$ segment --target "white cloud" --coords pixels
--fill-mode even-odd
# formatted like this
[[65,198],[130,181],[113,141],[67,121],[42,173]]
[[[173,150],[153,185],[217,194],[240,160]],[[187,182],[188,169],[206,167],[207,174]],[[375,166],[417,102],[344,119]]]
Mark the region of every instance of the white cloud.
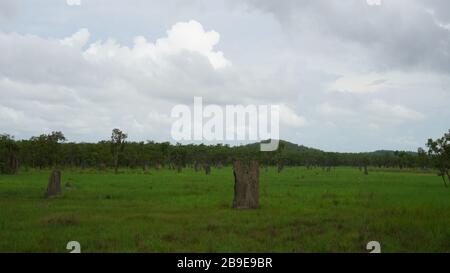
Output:
[[[0,49],[9,54],[0,56],[0,66],[7,69],[0,69],[0,94],[5,100],[4,116],[11,116],[16,111],[22,113],[22,119],[9,118],[9,123],[3,123],[4,130],[16,132],[15,128],[22,128],[18,136],[30,134],[25,128],[34,128],[37,134],[45,129],[52,130],[61,130],[74,137],[80,136],[96,140],[109,133],[112,127],[121,127],[136,139],[149,138],[164,140],[169,139],[171,120],[168,114],[174,105],[180,103],[191,103],[194,95],[204,96],[208,103],[230,103],[239,104],[259,94],[254,91],[260,91],[256,81],[241,85],[248,74],[241,74],[221,52],[214,49],[219,41],[220,35],[214,31],[205,31],[202,25],[195,21],[174,24],[167,32],[167,37],[161,38],[152,43],[142,36],[135,37],[132,46],[125,46],[112,39],[90,42],[90,32],[86,29],[81,29],[69,37],[62,39],[45,39],[37,36],[0,33]],[[305,126],[306,120],[283,105],[281,115],[282,123],[295,127]],[[40,119],[39,128],[26,124],[34,118]],[[224,94],[227,100],[221,101],[220,94]]]
[[0,105],[0,117],[2,121],[2,124],[9,123],[9,122],[16,123],[23,120],[24,118],[24,114],[11,108]]
[[354,75],[348,74],[337,79],[336,81],[329,85],[328,90],[332,92],[346,92],[358,94],[370,93],[374,93],[386,88],[389,84],[388,80],[382,78],[387,76],[386,75],[380,74],[358,74]]
[[0,95],[2,99],[1,117],[3,121],[1,129],[7,132],[18,132],[19,136],[28,136],[29,132],[42,133],[42,130],[62,130],[73,136],[85,134],[82,138],[98,139],[102,135],[108,134],[112,127],[119,127],[129,131],[137,139],[146,137],[167,140],[170,129],[170,120],[168,116],[171,107],[185,98],[191,99],[194,94],[204,94],[215,97],[208,91],[213,88],[221,88],[228,72],[224,68],[231,67],[231,62],[225,58],[222,52],[213,50],[219,41],[220,35],[214,31],[205,31],[200,23],[193,21],[184,23],[177,23],[167,32],[167,36],[150,43],[143,36],[136,37],[132,47],[123,46],[111,39],[89,43],[90,35],[88,29],[81,29],[74,34],[64,39],[46,39],[39,36],[0,32],[0,50],[6,54],[0,54]]
[[83,28],[71,36],[61,40],[61,44],[69,46],[78,47],[80,48],[86,45],[90,37],[90,34],[88,30],[89,29]]
[[80,6],[81,4],[81,0],[66,0],[67,5],[72,6]]
[[389,124],[390,123],[415,122],[423,120],[425,117],[425,115],[419,112],[409,108],[403,105],[397,104],[389,104],[384,101],[380,99],[376,99],[367,104],[366,108],[369,113],[374,120]]
[[325,102],[325,103],[320,104],[318,108],[319,113],[324,116],[330,118],[343,118],[347,117],[352,116],[356,113],[355,112],[349,109],[344,108],[333,105],[329,102]]
[[220,37],[219,33],[212,31],[205,31],[202,25],[196,21],[192,20],[188,22],[181,22],[174,25],[167,33],[167,37],[159,39],[154,43],[148,42],[145,37],[139,36],[135,38],[133,47],[122,46],[112,39],[103,42],[99,41],[91,44],[84,54],[85,58],[89,61],[94,62],[99,62],[113,60],[126,66],[130,66],[138,64],[151,64],[152,62],[159,65],[165,65],[165,62],[173,56],[179,55],[186,52],[190,53],[194,53],[204,57],[208,60],[214,69],[220,69],[231,65],[230,61],[226,59],[221,51],[214,51],[214,46],[218,44]]
[[[365,1],[291,0],[280,1],[258,0],[239,1],[232,4],[228,1],[197,1],[187,4],[180,0],[154,1],[137,1],[132,5],[124,1],[99,0],[83,3],[82,9],[43,3],[30,3],[30,8],[17,10],[17,0],[0,1],[0,21],[5,22],[0,33],[0,104],[3,108],[1,130],[15,134],[18,138],[38,134],[46,130],[62,130],[72,140],[93,141],[107,137],[112,127],[121,127],[135,139],[169,140],[170,124],[169,112],[172,106],[179,103],[190,104],[194,96],[202,96],[206,104],[284,104],[288,108],[282,111],[282,138],[326,150],[365,150],[396,146],[387,140],[408,135],[419,141],[447,130],[450,113],[448,109],[450,78],[449,32],[446,27],[450,22],[448,0],[410,0],[384,1],[380,7],[369,7]],[[309,130],[301,130],[300,138],[296,128],[307,125]],[[330,142],[329,135],[340,136]],[[16,9],[21,16],[11,16]],[[90,30],[79,28],[88,25]],[[72,35],[74,29],[81,29]]]
[[298,128],[306,126],[308,124],[306,118],[303,117],[294,112],[292,109],[287,106],[281,103],[280,108],[280,122],[290,127]]

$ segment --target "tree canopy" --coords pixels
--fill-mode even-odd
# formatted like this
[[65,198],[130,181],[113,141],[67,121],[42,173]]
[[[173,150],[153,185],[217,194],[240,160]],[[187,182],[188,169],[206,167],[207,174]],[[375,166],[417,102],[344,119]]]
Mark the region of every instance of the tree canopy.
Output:
[[327,152],[280,140],[279,150],[272,152],[261,152],[259,143],[237,146],[232,146],[220,144],[213,145],[197,144],[172,144],[168,142],[157,143],[153,141],[140,142],[126,141],[128,135],[118,129],[113,129],[110,141],[106,140],[95,143],[82,143],[68,142],[62,132],[54,132],[33,137],[27,140],[16,140],[11,136],[5,134],[0,136],[0,165],[2,173],[8,173],[6,167],[12,156],[16,157],[22,166],[28,168],[51,168],[57,164],[68,167],[91,168],[111,167],[116,169],[120,167],[135,168],[146,168],[152,166],[171,166],[178,169],[197,164],[224,165],[229,165],[236,160],[255,160],[264,166],[297,166],[318,167],[353,166],[357,167],[368,166],[391,168],[435,168],[443,175],[448,176],[450,166],[449,161],[450,150],[449,145],[450,132],[440,139],[434,140],[429,140],[427,144],[428,150],[420,149],[416,152],[398,151],[379,151],[368,153],[343,153]]

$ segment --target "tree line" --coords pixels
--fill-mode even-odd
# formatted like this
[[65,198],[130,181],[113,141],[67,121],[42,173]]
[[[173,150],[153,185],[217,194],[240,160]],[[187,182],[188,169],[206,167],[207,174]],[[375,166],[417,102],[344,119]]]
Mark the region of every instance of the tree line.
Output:
[[184,145],[165,142],[158,143],[153,141],[139,142],[127,141],[127,134],[118,129],[113,129],[111,139],[92,143],[77,143],[68,141],[62,132],[54,132],[32,137],[27,140],[15,140],[14,137],[6,134],[0,135],[0,173],[5,174],[13,174],[20,168],[37,168],[41,169],[57,167],[94,168],[102,169],[113,168],[117,171],[120,168],[172,168],[179,171],[188,166],[195,167],[207,165],[218,166],[230,165],[234,161],[238,159],[248,159],[257,160],[261,166],[278,166],[279,170],[287,166],[305,166],[309,168],[319,167],[328,169],[338,166],[353,166],[363,168],[368,166],[384,168],[401,168],[436,169],[443,178],[450,180],[449,170],[450,166],[450,131],[441,138],[436,140],[430,139],[427,144],[428,151],[420,147],[417,152],[397,151],[379,151],[368,153],[347,153],[327,152],[287,142],[281,140],[278,150],[273,152],[259,152],[259,143],[238,146],[193,144]]

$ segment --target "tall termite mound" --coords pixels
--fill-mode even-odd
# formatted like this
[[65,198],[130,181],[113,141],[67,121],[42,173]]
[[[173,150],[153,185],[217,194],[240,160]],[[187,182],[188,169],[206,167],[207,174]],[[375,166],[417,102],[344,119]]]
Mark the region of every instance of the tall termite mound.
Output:
[[233,208],[238,209],[254,209],[259,207],[259,167],[258,162],[254,161],[237,161],[233,163],[234,180],[235,178],[234,193]]

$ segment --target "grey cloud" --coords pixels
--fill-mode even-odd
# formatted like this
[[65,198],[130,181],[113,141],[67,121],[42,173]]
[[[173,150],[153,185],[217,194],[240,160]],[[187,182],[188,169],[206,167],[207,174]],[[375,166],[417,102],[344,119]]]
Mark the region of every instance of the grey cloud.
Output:
[[17,0],[4,0],[0,1],[0,20],[6,20],[14,18],[17,14],[18,11]]
[[84,61],[79,50],[66,46],[62,46],[58,40],[52,39],[44,39],[39,36],[0,33],[0,64],[0,76],[25,82],[34,83],[61,84],[75,86],[83,84],[95,85],[99,80],[97,70]]
[[[163,47],[161,51],[152,51],[152,46],[139,48],[122,46],[114,43],[96,43],[95,47],[87,46],[86,48],[72,47],[61,44],[59,40],[42,38],[37,36],[0,33],[0,51],[7,53],[0,56],[0,86],[2,131],[12,132],[19,137],[26,137],[30,131],[34,132],[60,130],[68,132],[69,138],[86,132],[92,140],[106,134],[113,127],[122,127],[137,139],[142,139],[149,135],[159,140],[169,139],[170,125],[165,121],[169,120],[170,109],[178,103],[191,104],[194,96],[202,96],[207,104],[241,103],[245,100],[255,103],[254,99],[263,93],[270,93],[270,88],[258,89],[255,82],[249,82],[242,84],[247,77],[238,69],[230,68],[215,69],[206,55],[187,50],[166,54],[164,50],[173,50],[169,47]],[[158,54],[155,59],[144,57],[154,53]]]
[[[282,125],[282,138],[326,150],[359,151],[386,148],[400,148],[388,140],[398,137],[420,141],[446,130],[450,116],[446,103],[449,99],[448,59],[445,54],[448,49],[448,31],[435,23],[447,23],[446,1],[385,0],[382,7],[368,7],[364,0],[328,1],[318,0],[248,1],[248,7],[242,8],[241,1],[228,9],[229,1],[197,1],[173,12],[180,1],[136,1],[136,7],[124,1],[91,1],[77,10],[62,5],[30,5],[29,16],[23,16],[14,24],[8,24],[0,37],[0,132],[9,132],[20,138],[52,130],[63,130],[70,140],[95,141],[107,137],[113,127],[121,127],[135,140],[169,140],[170,110],[176,103],[191,104],[194,96],[203,96],[205,104],[283,104],[308,121],[308,128],[290,128]],[[146,58],[148,52],[135,51],[132,36],[142,35],[153,45],[174,23],[197,19],[207,31],[214,30],[220,33],[220,42],[213,46],[212,53],[222,52],[233,65],[214,70],[207,53],[183,50],[165,54],[160,58]],[[58,41],[85,27],[91,31],[90,41],[81,48],[64,46]],[[91,56],[85,52],[100,39],[99,56]],[[348,92],[335,92],[330,86],[339,81]],[[357,93],[351,91],[366,87],[376,91]],[[55,19],[48,14],[57,14],[58,27],[53,24]],[[401,148],[414,149],[418,147],[405,145]],[[97,20],[100,13],[105,20]],[[108,38],[117,40],[108,44]],[[85,44],[83,38],[76,44]],[[36,17],[30,10],[36,10]]]
[[386,83],[389,81],[385,79],[380,79],[372,81],[369,85],[372,86],[374,86]]
[[[292,36],[304,40],[314,38],[309,36],[307,32],[322,33],[316,43],[342,43],[344,47],[354,44],[362,48],[364,53],[371,58],[372,69],[382,70],[397,69],[409,70],[414,69],[433,70],[447,73],[450,69],[450,31],[438,26],[428,10],[433,9],[440,18],[448,20],[450,12],[448,1],[413,1],[409,0],[383,1],[381,6],[369,6],[365,1],[359,0],[338,1],[320,0],[288,0],[284,1],[256,0],[248,0],[247,3],[252,7],[272,14],[292,32],[297,34]],[[329,37],[335,37],[339,40],[334,40]]]
[[424,1],[416,0],[419,4],[423,6],[424,8],[432,10],[436,16],[438,20],[442,21],[444,23],[449,23],[450,21],[450,1],[446,0],[428,0]]

